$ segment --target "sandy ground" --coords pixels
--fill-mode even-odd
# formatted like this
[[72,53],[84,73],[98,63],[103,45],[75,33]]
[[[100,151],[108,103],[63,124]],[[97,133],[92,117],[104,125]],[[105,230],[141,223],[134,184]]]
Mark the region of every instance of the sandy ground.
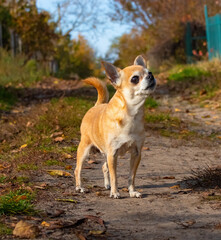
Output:
[[[221,208],[220,204],[203,201],[203,192],[194,192],[184,187],[180,181],[185,177],[189,176],[191,169],[197,169],[208,164],[211,166],[217,165],[221,159],[221,151],[220,146],[206,146],[205,142],[195,144],[193,143],[173,140],[159,136],[153,136],[148,132],[145,145],[150,150],[143,150],[143,157],[137,174],[136,183],[137,188],[144,196],[140,199],[129,198],[129,194],[124,190],[127,186],[127,181],[129,166],[128,155],[118,161],[118,177],[121,199],[113,199],[109,198],[109,191],[103,189],[103,178],[101,170],[103,159],[100,154],[91,155],[91,159],[96,160],[98,164],[85,164],[86,169],[83,170],[84,185],[89,189],[89,193],[76,195],[73,197],[80,202],[76,205],[64,203],[49,202],[44,206],[45,210],[58,208],[66,210],[63,218],[67,219],[76,218],[89,214],[101,217],[105,222],[107,227],[107,231],[104,239],[195,239],[221,239],[221,229],[216,229],[216,227],[221,221]],[[74,191],[74,187],[71,179],[67,181],[63,178],[63,183],[51,177],[48,180],[48,184],[54,187],[61,188],[57,191],[51,192],[51,199],[57,198],[63,196],[71,196]],[[61,231],[50,234],[50,239],[73,239],[73,235]]]

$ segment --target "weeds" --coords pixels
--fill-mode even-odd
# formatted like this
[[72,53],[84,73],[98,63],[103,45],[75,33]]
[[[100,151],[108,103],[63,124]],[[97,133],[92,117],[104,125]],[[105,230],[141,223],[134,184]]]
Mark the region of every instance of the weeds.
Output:
[[29,86],[34,83],[42,79],[43,75],[47,74],[41,69],[40,69],[35,60],[32,60],[28,61],[25,65],[25,57],[21,55],[17,55],[14,57],[9,53],[3,49],[0,49],[0,82],[2,86],[16,86],[19,84],[21,84],[25,86]]
[[12,233],[12,229],[7,227],[8,226],[2,223],[0,223],[0,236],[7,235],[11,235]]
[[26,170],[38,170],[38,166],[34,165],[36,164],[26,163],[28,164],[22,163],[24,164],[20,164],[17,166],[17,170],[19,171]]
[[192,174],[191,176],[184,179],[187,184],[192,188],[214,188],[218,187],[221,188],[221,167],[216,167],[212,168],[208,166],[204,168],[199,170],[192,170]]
[[13,91],[8,88],[7,88],[0,86],[0,110],[6,111],[10,110],[12,106],[16,103],[17,99],[17,98],[13,92]]
[[0,215],[7,215],[24,214],[31,215],[35,213],[36,212],[34,208],[32,203],[31,203],[34,198],[34,194],[24,190],[14,190],[16,191],[11,191],[7,194],[0,197]]
[[212,74],[208,71],[200,68],[195,65],[188,65],[186,66],[180,66],[179,68],[173,69],[168,78],[170,80],[179,82],[180,81],[191,81],[196,79],[200,79],[203,76],[209,76]]
[[148,97],[145,102],[145,107],[151,109],[156,108],[160,105],[159,104],[154,98],[150,97]]

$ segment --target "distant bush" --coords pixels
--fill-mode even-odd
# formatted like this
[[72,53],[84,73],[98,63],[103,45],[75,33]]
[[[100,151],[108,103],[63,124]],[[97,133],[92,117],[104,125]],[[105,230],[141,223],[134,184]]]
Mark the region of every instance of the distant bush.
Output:
[[29,85],[42,79],[42,78],[45,73],[41,67],[39,66],[35,60],[29,60],[26,64],[25,61],[25,57],[21,55],[18,55],[14,57],[12,57],[10,53],[2,49],[0,49],[0,85],[3,86],[18,86],[16,85],[21,84],[24,86],[29,86]]

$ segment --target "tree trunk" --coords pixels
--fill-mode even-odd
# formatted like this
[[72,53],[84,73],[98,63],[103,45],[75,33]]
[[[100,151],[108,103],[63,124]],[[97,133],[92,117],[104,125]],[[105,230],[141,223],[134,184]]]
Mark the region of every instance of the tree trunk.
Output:
[[2,23],[0,21],[0,47],[3,47],[3,41],[2,28]]

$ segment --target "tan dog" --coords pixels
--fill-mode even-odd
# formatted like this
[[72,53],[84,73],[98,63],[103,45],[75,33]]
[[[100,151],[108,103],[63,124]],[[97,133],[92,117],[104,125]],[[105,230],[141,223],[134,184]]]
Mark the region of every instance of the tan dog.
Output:
[[[77,152],[77,165],[75,170],[76,186],[76,191],[84,192],[81,183],[81,173],[83,161],[86,159],[92,146],[97,147],[100,151],[106,155],[107,161],[103,164],[104,184],[106,189],[111,188],[110,197],[119,198],[120,196],[117,186],[116,170],[117,166],[117,157],[130,150],[131,154],[129,180],[129,191],[130,197],[141,197],[140,193],[136,191],[134,185],[136,172],[141,158],[141,150],[145,139],[144,118],[144,104],[145,100],[150,93],[154,91],[156,85],[156,81],[151,73],[147,70],[145,61],[142,56],[138,56],[134,61],[134,65],[127,67],[122,70],[117,68],[111,64],[106,62],[102,62],[107,76],[116,89],[116,93],[108,103],[108,92],[105,84],[101,81],[95,78],[89,78],[83,81],[94,86],[98,92],[98,99],[95,105],[85,115],[82,121],[81,128],[81,140]],[[109,180],[109,172],[110,174],[110,183]]]

